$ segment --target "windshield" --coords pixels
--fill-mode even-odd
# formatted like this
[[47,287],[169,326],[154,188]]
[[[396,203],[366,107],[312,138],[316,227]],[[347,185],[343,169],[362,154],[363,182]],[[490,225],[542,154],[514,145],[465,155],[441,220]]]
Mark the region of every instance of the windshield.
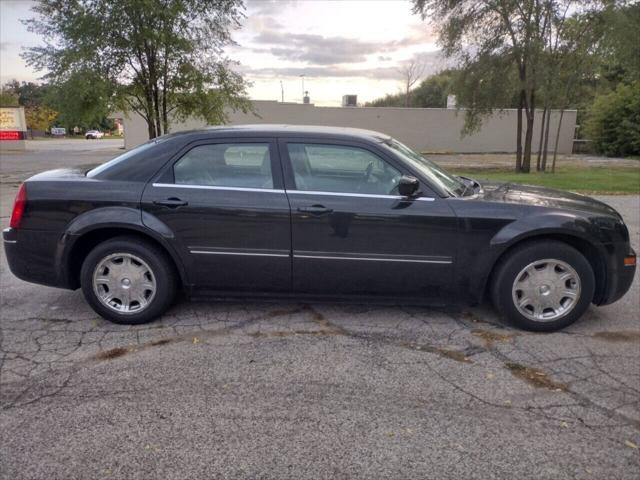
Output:
[[432,161],[415,152],[403,144],[394,139],[389,139],[382,142],[395,153],[400,156],[411,165],[449,194],[455,196],[462,196],[467,189],[465,183],[457,177],[447,172]]
[[115,165],[120,163],[152,147],[158,143],[164,141],[164,139],[156,138],[140,145],[102,164],[87,172],[87,177],[91,178],[99,174]]

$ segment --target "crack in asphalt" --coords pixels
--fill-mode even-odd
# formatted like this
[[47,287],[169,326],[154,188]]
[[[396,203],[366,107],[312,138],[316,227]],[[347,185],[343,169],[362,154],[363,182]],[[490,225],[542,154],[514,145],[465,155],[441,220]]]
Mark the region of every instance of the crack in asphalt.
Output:
[[[436,310],[450,319],[445,329],[425,321],[424,310],[401,309],[405,317],[377,331],[372,331],[367,321],[341,323],[339,319],[330,319],[311,305],[300,305],[292,308],[272,310],[255,314],[253,309],[245,308],[233,311],[234,315],[241,313],[242,320],[233,319],[230,310],[219,314],[202,314],[198,308],[192,307],[194,322],[180,323],[169,315],[165,323],[123,329],[89,320],[76,321],[63,317],[35,316],[3,323],[0,333],[0,377],[5,388],[11,386],[12,393],[0,395],[2,410],[20,409],[59,395],[74,395],[72,382],[75,372],[92,364],[112,361],[148,350],[178,343],[205,343],[212,338],[238,333],[256,341],[287,341],[293,338],[319,338],[345,337],[372,345],[389,346],[429,355],[474,369],[472,375],[495,371],[499,368],[507,370],[519,381],[548,392],[556,400],[538,405],[532,402],[522,404],[502,403],[486,398],[461,384],[449,375],[447,368],[430,360],[418,360],[427,370],[453,389],[474,401],[505,411],[519,411],[555,422],[570,422],[595,430],[604,428],[585,421],[585,411],[594,411],[611,421],[618,428],[630,427],[640,431],[640,421],[618,410],[624,407],[637,405],[638,388],[619,378],[600,363],[598,359],[624,358],[622,355],[598,355],[588,350],[586,354],[545,359],[521,345],[520,341],[538,338],[536,334],[517,332],[496,323],[485,322],[464,311]],[[593,377],[605,377],[619,386],[610,390],[620,393],[621,401],[615,408],[605,407],[587,393],[576,390],[572,385],[593,382]],[[590,375],[558,381],[555,376],[566,377],[565,372],[551,368],[550,363],[563,362],[587,362]],[[580,335],[586,340],[633,344],[637,342],[635,332]],[[316,328],[289,327],[288,320],[303,318]],[[119,335],[129,339],[133,333],[136,341],[103,348]],[[7,348],[6,334],[22,340],[17,349]],[[416,326],[427,331],[428,341],[417,340],[414,335]],[[161,331],[163,337],[144,341],[140,335]],[[53,372],[63,380],[51,385],[45,379]],[[360,318],[377,310],[365,308],[354,315]],[[79,358],[77,352],[88,347],[95,352]],[[621,439],[605,435],[608,440],[620,445]],[[213,322],[222,326],[212,329],[206,327]],[[487,355],[495,361],[488,364]],[[574,335],[563,331],[560,335]],[[163,335],[170,330],[172,335]]]

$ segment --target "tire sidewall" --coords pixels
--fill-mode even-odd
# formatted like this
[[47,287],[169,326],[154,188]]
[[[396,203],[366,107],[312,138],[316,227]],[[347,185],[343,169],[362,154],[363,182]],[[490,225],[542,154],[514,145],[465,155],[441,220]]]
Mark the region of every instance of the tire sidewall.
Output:
[[[175,278],[170,265],[161,251],[153,246],[136,239],[117,238],[98,245],[88,254],[83,263],[80,274],[81,286],[85,299],[96,312],[104,318],[115,323],[124,324],[142,324],[153,320],[164,312],[172,302],[176,292]],[[96,295],[93,288],[93,274],[98,263],[107,256],[115,253],[130,253],[144,260],[151,269],[156,281],[156,293],[150,305],[140,313],[128,314],[120,314],[103,305]]]
[[[512,252],[501,265],[493,286],[494,290],[493,294],[494,304],[505,317],[520,328],[532,331],[553,331],[564,328],[579,319],[590,305],[594,295],[595,287],[595,279],[593,271],[588,261],[582,254],[572,247],[560,242],[547,241],[528,244]],[[547,322],[540,322],[532,320],[520,313],[513,300],[512,292],[513,284],[518,274],[528,265],[543,259],[556,259],[566,262],[575,270],[579,277],[581,286],[580,298],[574,308],[566,315],[556,320]]]

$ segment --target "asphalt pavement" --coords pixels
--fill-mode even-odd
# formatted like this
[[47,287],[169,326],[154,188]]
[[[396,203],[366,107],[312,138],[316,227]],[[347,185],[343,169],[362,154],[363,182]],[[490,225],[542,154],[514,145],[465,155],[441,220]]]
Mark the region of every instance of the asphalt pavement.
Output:
[[[522,332],[502,323],[489,306],[436,309],[334,304],[179,302],[161,320],[140,327],[120,326],[103,321],[85,303],[80,293],[33,285],[18,280],[9,272],[3,252],[0,258],[0,478],[5,479],[334,479],[348,478],[437,479],[636,479],[640,477],[640,282],[637,277],[630,293],[612,306],[590,308],[582,320],[563,331],[546,335]],[[0,157],[0,221],[5,227],[18,183],[33,172],[70,165],[87,166],[120,153],[118,142],[73,140],[49,145],[42,141],[25,152]],[[640,251],[639,196],[597,197],[619,210],[629,225],[635,250]]]

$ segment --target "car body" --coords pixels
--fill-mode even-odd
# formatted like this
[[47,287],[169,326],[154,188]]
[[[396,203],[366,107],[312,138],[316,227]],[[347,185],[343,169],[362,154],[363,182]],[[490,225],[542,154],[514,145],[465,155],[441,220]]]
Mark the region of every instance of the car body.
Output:
[[[30,282],[70,289],[82,287],[91,304],[104,317],[125,323],[146,322],[166,309],[144,314],[142,304],[159,299],[156,289],[162,283],[171,297],[175,285],[193,296],[328,299],[419,304],[480,303],[490,292],[502,312],[524,328],[550,331],[574,321],[590,303],[604,305],[618,300],[630,287],[635,271],[635,254],[631,248],[628,231],[620,215],[608,205],[582,195],[514,184],[483,183],[452,176],[385,134],[358,129],[275,125],[249,125],[180,132],[155,139],[87,172],[76,169],[55,170],[36,175],[24,183],[13,211],[19,218],[3,234],[9,266],[15,275]],[[94,296],[109,298],[114,288],[123,289],[125,256],[113,261],[113,252],[129,252],[141,282],[153,284],[132,312],[118,312],[118,300],[102,309]],[[536,288],[533,305],[519,306],[522,318],[514,318],[508,302],[523,302],[531,286]],[[550,301],[544,288],[569,295],[559,299],[557,309],[543,306]],[[112,258],[110,265],[90,256],[111,240],[115,245],[103,251],[103,258]],[[136,242],[149,248],[135,250]]]
[[85,138],[88,139],[99,139],[104,137],[104,133],[98,130],[88,130],[85,134]]

